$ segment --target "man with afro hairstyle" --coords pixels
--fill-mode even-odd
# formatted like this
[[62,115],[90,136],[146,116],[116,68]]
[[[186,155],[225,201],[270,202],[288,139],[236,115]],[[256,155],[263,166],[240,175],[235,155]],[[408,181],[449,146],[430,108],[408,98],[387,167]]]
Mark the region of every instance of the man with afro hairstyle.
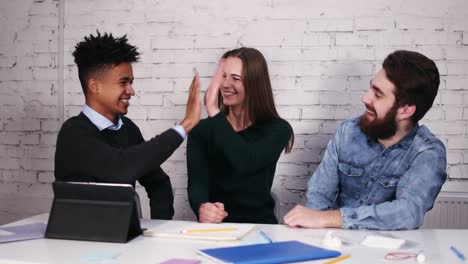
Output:
[[159,167],[181,144],[189,131],[199,122],[201,109],[199,94],[199,79],[197,73],[191,83],[185,118],[180,124],[145,142],[139,129],[129,118],[125,117],[130,99],[135,93],[132,86],[134,79],[132,68],[132,63],[139,61],[139,53],[136,47],[129,44],[125,35],[119,38],[106,33],[102,35],[98,32],[96,36],[90,35],[76,45],[73,55],[78,68],[78,73],[86,102],[81,112],[64,123],[58,135],[55,156],[55,178],[59,181],[95,182],[108,183],[126,183],[134,185],[137,180],[145,189],[150,200],[151,218],[156,219],[171,219],[174,215],[172,186],[168,175]]

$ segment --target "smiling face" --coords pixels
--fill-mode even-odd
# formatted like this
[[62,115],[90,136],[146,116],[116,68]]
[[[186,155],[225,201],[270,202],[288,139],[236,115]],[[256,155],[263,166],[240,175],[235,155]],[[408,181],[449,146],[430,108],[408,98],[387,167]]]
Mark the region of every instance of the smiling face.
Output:
[[89,81],[87,104],[95,110],[110,120],[115,123],[117,120],[118,116],[126,114],[130,98],[135,94],[132,85],[134,79],[131,63],[121,63],[121,64],[104,69],[99,76]]
[[366,111],[360,118],[359,124],[364,133],[379,139],[385,139],[394,135],[397,129],[396,116],[397,113],[396,98],[394,93],[395,87],[393,83],[389,81],[384,70],[382,68],[371,81],[369,90],[362,96],[362,101],[366,107]]
[[225,62],[224,72],[223,77],[224,79],[220,90],[223,98],[223,102],[225,106],[232,107],[237,107],[235,106],[243,107],[244,102],[245,98],[245,90],[243,82],[243,65],[241,59],[234,57],[228,57]]

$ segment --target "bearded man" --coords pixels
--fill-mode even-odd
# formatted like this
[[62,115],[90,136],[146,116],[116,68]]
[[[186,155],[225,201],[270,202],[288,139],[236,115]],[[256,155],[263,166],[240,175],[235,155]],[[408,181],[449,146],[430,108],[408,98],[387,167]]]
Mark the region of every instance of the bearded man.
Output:
[[329,143],[321,163],[308,182],[307,201],[306,207],[298,205],[284,216],[284,223],[293,227],[320,228],[331,227],[352,229],[401,230],[417,228],[422,225],[425,213],[431,209],[438,194],[447,177],[446,170],[446,151],[443,143],[430,132],[428,128],[417,123],[431,107],[436,96],[440,82],[438,69],[433,61],[423,55],[416,52],[400,50],[391,54],[384,60],[382,68],[370,82],[370,87],[361,99],[367,109],[362,116],[343,122]]

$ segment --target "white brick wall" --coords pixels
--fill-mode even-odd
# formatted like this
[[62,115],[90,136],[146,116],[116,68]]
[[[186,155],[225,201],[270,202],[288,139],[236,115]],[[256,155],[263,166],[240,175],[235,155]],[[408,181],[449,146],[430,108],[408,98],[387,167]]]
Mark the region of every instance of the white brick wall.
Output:
[[0,207],[0,224],[49,210],[52,195],[50,185],[51,179],[45,175],[51,175],[53,171],[53,157],[58,124],[57,93],[58,64],[57,60],[58,44],[57,40],[58,28],[58,1],[22,1],[18,2],[2,1],[0,10],[1,24],[0,53],[0,142]]
[[[65,119],[79,112],[84,101],[71,54],[77,41],[97,29],[117,35],[128,34],[130,42],[140,47],[142,61],[134,66],[136,92],[128,116],[134,119],[147,139],[179,122],[184,114],[184,107],[193,67],[198,67],[204,91],[218,59],[226,50],[244,45],[258,48],[268,60],[278,112],[293,125],[296,135],[296,143],[292,153],[281,157],[273,187],[280,200],[280,211],[283,215],[293,205],[304,201],[307,181],[319,162],[329,138],[342,120],[358,115],[363,109],[360,99],[371,77],[379,68],[386,55],[396,49],[408,49],[421,52],[435,60],[442,75],[440,91],[433,108],[423,122],[442,139],[448,150],[448,171],[450,180],[467,185],[468,167],[468,4],[465,0],[441,1],[436,0],[396,1],[372,0],[340,1],[277,0],[201,1],[164,0],[160,1],[114,0],[42,0],[0,1],[1,38],[0,46],[0,224],[49,210],[52,195],[50,184],[53,180],[53,155],[62,112]],[[171,177],[175,190],[176,219],[194,219],[187,203],[185,149],[184,145],[162,166]],[[64,54],[59,54],[59,16],[64,20]],[[59,3],[64,3],[64,14],[59,13]],[[145,214],[148,215],[147,203],[143,201]],[[59,65],[64,65],[64,72],[59,74]],[[60,99],[65,103],[65,109],[60,109]],[[65,85],[59,88],[59,75]],[[141,197],[147,197],[140,188]]]

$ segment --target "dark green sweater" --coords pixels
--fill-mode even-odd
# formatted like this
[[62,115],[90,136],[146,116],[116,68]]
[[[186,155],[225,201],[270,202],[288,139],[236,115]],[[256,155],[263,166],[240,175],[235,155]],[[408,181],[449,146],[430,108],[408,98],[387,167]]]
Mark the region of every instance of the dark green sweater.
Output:
[[220,113],[213,117],[202,120],[190,133],[187,144],[188,190],[189,202],[196,215],[201,204],[207,202],[223,202],[228,215],[224,222],[278,223],[274,213],[274,201],[270,194],[277,162],[290,137],[292,130],[288,122],[282,119],[275,119],[266,123],[253,125],[242,131],[235,132],[224,114]]
[[150,199],[151,218],[166,219],[171,219],[174,213],[173,204],[173,194],[170,179],[160,166],[177,148],[183,141],[182,137],[173,129],[169,129],[161,134],[145,142],[138,127],[129,119],[122,115],[123,126],[117,131],[106,129],[101,131],[81,112],[80,114],[67,120],[63,125],[59,133],[57,140],[55,159],[55,179],[61,181],[98,182],[111,183],[128,183],[134,185],[137,179],[145,188]]

